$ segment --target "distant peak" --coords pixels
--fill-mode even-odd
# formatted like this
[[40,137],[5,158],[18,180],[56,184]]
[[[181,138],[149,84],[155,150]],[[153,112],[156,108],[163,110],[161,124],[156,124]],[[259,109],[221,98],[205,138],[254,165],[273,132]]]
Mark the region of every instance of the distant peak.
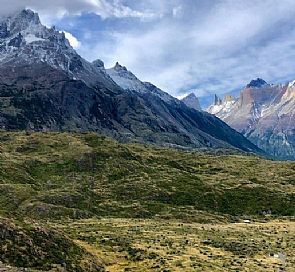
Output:
[[115,66],[114,67],[115,70],[118,71],[123,70],[127,71],[127,68],[126,67],[119,64],[119,62],[116,62]]
[[262,79],[260,78],[258,78],[254,80],[250,80],[252,81],[247,85],[245,86],[248,88],[258,88],[262,87],[266,85],[268,85],[268,83]]
[[193,93],[189,93],[184,99],[188,98],[193,99],[197,99],[196,95]]
[[197,110],[201,110],[201,106],[200,105],[199,100],[194,93],[191,93],[189,94],[181,100],[183,102],[189,107]]

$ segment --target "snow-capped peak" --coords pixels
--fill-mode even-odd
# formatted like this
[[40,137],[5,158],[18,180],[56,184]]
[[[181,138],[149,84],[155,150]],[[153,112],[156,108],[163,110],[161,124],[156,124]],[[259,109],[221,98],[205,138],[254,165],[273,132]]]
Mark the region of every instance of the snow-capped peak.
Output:
[[109,75],[110,76],[111,76],[116,83],[124,89],[135,90],[142,89],[138,87],[140,84],[141,86],[142,82],[138,80],[138,79],[132,72],[128,71],[126,67],[121,65],[117,62],[116,62],[115,66],[112,68],[106,70]]
[[[64,33],[60,33],[53,28],[49,29],[42,25],[39,18],[39,15],[31,10],[26,9],[19,12],[4,18],[0,19],[0,44],[2,45],[2,49],[0,53],[10,52],[14,49],[10,47],[20,47],[25,46],[32,43],[43,41],[54,43],[65,48],[71,48],[70,44],[66,38]],[[5,46],[6,47],[4,51],[4,44]]]
[[0,18],[0,65],[10,63],[14,65],[18,65],[38,63],[45,63],[54,68],[65,71],[70,77],[86,82],[90,85],[94,85],[99,82],[106,80],[104,68],[100,69],[97,69],[97,63],[93,65],[80,57],[67,40],[64,32],[60,32],[54,28],[47,28],[41,24],[38,14],[30,10],[26,9],[12,15]]

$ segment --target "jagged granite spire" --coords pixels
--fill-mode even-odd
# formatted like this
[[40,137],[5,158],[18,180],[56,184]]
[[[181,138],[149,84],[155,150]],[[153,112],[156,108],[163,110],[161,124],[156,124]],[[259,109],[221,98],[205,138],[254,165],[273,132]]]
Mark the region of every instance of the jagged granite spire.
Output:
[[214,98],[214,105],[221,105],[222,103],[222,101],[220,97],[218,97],[215,93]]

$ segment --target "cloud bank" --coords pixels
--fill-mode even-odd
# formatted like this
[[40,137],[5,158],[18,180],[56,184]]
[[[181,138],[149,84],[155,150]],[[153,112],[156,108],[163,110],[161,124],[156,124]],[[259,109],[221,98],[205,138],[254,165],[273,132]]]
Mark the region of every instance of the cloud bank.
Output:
[[122,18],[126,17],[145,18],[152,18],[158,15],[149,11],[143,12],[133,9],[127,5],[123,5],[123,1],[117,0],[53,0],[49,1],[31,0],[0,0],[1,6],[0,14],[6,14],[22,8],[31,8],[36,10],[41,13],[53,15],[55,14],[59,16],[72,15],[79,15],[85,12],[92,12],[104,18],[113,17]]

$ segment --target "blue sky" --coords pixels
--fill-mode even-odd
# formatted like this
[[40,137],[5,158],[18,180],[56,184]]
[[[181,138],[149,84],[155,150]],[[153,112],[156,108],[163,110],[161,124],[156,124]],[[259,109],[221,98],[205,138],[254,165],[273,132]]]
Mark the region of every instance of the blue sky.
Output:
[[118,61],[124,65],[141,79],[145,81],[149,81],[175,96],[180,96],[192,91],[202,98],[203,104],[207,104],[214,93],[221,95],[232,92],[236,93],[252,79],[260,77],[271,83],[283,83],[295,79],[295,18],[294,14],[295,6],[295,0],[141,0],[63,0],[39,1],[0,0],[2,7],[18,8],[25,5],[39,12],[44,23],[48,25],[56,25],[58,29],[71,33],[76,39],[75,48],[81,55],[90,61],[99,58],[103,60],[108,68]]

